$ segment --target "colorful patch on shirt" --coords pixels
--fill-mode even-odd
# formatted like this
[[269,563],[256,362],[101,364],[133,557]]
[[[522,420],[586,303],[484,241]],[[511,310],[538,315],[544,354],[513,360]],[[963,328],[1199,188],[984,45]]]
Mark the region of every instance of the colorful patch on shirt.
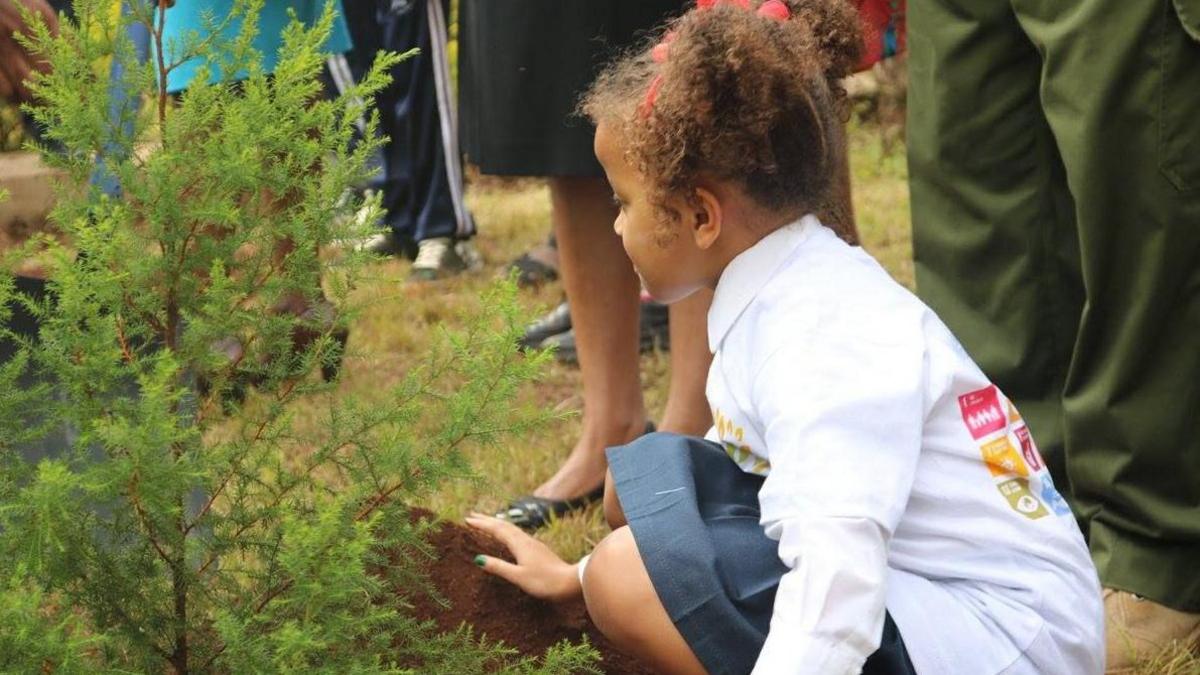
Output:
[[756,475],[765,476],[770,473],[770,461],[756,454],[750,446],[744,443],[745,431],[743,427],[737,425],[717,408],[713,407],[712,411],[715,427],[719,438],[727,454],[742,470]]
[[1042,499],[1051,509],[1058,516],[1071,515],[1072,511],[1067,503],[1051,482],[1044,480],[1042,492]]
[[984,443],[981,447],[981,453],[984,461],[993,476],[1016,475],[1027,478],[1030,474],[1026,465],[1007,436]]
[[960,412],[970,434],[976,440],[1005,428],[1007,424],[1007,418],[1000,405],[998,389],[992,384],[991,386],[959,396]]
[[769,461],[756,455],[749,447],[744,445],[740,446],[728,441],[723,441],[722,444],[727,455],[744,471],[765,477],[769,473],[771,465]]
[[1048,470],[1044,470],[1037,475],[1041,483],[1041,499],[1055,514],[1060,516],[1073,515],[1069,505],[1057,490],[1049,473]]
[[999,491],[1008,501],[1011,508],[1028,518],[1034,520],[1050,515],[1042,501],[1038,499],[1030,489],[1028,480],[1024,478],[1014,478],[998,484]]
[[732,420],[723,414],[719,409],[714,407],[712,411],[714,422],[718,435],[723,441],[727,439],[735,440],[739,444],[744,442],[744,428],[734,424]]
[[1017,424],[1023,421],[1019,412],[1011,401],[1007,401],[1008,418],[1009,424]]
[[1027,426],[1022,425],[1014,428],[1014,434],[1016,435],[1021,446],[1021,453],[1031,470],[1035,471],[1040,471],[1044,465],[1039,453]]
[[723,441],[722,444],[728,456],[736,463],[740,465],[749,460],[752,454],[749,448],[744,446],[740,446],[728,441]]

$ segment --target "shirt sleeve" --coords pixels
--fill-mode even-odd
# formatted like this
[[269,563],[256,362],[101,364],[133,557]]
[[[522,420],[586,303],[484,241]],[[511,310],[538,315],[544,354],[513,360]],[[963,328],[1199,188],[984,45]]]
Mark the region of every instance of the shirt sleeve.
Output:
[[794,339],[763,362],[751,386],[772,468],[760,492],[761,520],[767,535],[779,541],[779,557],[789,569],[779,584],[768,636],[754,674],[859,674],[867,657],[878,648],[883,625],[888,542],[904,510],[912,486],[920,450],[925,413],[925,351],[918,331],[908,335],[898,332],[878,341],[858,334],[841,339]]

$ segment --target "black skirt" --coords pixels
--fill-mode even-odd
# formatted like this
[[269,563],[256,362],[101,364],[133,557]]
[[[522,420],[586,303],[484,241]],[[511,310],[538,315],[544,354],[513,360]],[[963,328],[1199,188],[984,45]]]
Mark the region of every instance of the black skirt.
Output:
[[[751,672],[768,633],[779,579],[789,570],[778,557],[778,542],[767,537],[761,526],[758,493],[764,479],[741,470],[718,444],[706,440],[666,433],[654,433],[607,452],[618,498],[656,592],[671,619],[707,671],[713,675],[733,675]],[[886,614],[880,646],[864,663],[863,675],[916,675],[903,641],[891,616]]]
[[466,158],[487,174],[539,176],[603,176],[592,150],[594,130],[587,119],[574,114],[580,98],[605,63],[624,50],[649,38],[653,30],[691,4],[680,0],[462,0],[459,41],[459,85],[461,133]]

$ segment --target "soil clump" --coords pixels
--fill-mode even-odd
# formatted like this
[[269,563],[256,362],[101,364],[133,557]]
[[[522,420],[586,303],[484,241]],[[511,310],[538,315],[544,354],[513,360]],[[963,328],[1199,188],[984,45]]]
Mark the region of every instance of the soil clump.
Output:
[[[508,582],[483,572],[473,562],[474,556],[480,553],[509,560],[513,559],[498,542],[461,525],[444,522],[426,538],[436,555],[424,569],[433,585],[450,606],[444,607],[426,594],[416,593],[405,599],[414,606],[413,616],[435,622],[441,631],[453,631],[464,622],[474,627],[475,634],[501,641],[526,656],[539,657],[548,648],[564,640],[578,643],[584,635],[602,657],[599,668],[610,675],[652,675],[653,671],[631,657],[617,650],[596,628],[588,617],[582,600],[568,603],[550,603],[532,598]],[[415,520],[437,520],[427,511],[413,508],[411,517]]]

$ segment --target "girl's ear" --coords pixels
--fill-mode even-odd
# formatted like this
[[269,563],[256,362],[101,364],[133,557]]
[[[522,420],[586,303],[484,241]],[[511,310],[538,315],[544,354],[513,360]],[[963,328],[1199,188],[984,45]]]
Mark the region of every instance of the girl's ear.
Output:
[[689,221],[696,246],[702,250],[707,250],[715,243],[720,236],[723,225],[723,210],[720,202],[713,192],[703,187],[697,187],[693,196]]

